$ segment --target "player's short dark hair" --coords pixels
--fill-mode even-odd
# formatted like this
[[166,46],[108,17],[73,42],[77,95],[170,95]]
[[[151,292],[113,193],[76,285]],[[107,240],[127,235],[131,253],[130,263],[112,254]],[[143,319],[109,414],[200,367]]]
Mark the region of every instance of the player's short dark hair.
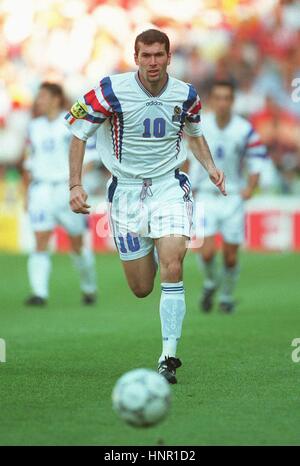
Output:
[[170,42],[168,36],[163,32],[159,30],[155,29],[149,29],[145,31],[144,31],[136,37],[134,46],[136,55],[138,54],[139,48],[138,43],[140,42],[146,45],[152,45],[152,44],[157,42],[161,44],[165,44],[165,49],[167,53],[168,54],[169,54],[170,48]]
[[215,88],[218,87],[227,87],[231,92],[233,96],[235,92],[235,87],[234,83],[230,80],[214,80],[210,87],[210,93],[212,93]]
[[62,86],[60,84],[46,81],[43,81],[40,86],[40,90],[44,89],[48,91],[52,96],[57,97],[60,99],[60,103],[61,107],[64,107],[66,99],[65,96]]

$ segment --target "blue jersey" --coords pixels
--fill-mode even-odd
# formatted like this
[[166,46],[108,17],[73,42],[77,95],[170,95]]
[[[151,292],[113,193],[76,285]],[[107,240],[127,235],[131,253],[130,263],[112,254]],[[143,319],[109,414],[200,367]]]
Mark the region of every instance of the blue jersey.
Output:
[[87,93],[75,103],[65,118],[66,123],[73,134],[80,139],[86,140],[97,131],[97,148],[102,161],[111,173],[120,178],[150,178],[163,175],[181,166],[186,158],[186,151],[182,144],[183,131],[192,136],[202,136],[200,117],[201,102],[193,86],[169,76],[166,84],[159,95],[153,96],[142,84],[137,73],[130,72],[103,78],[98,86]]

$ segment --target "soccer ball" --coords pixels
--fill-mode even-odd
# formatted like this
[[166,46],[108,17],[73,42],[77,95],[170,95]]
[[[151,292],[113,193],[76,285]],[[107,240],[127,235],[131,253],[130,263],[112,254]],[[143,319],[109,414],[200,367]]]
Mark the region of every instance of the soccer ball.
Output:
[[117,382],[112,393],[113,408],[122,420],[129,424],[134,426],[145,427],[155,425],[165,417],[169,409],[171,391],[168,383],[163,377],[153,370],[145,369],[135,369],[124,374]]

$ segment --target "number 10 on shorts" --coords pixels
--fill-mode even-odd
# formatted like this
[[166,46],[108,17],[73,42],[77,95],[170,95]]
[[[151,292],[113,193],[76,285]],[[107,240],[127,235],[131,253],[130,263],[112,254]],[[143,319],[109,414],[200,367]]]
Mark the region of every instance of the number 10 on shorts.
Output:
[[127,233],[126,237],[120,236],[118,236],[120,251],[121,253],[134,252],[138,251],[140,248],[140,243],[138,238],[133,236],[129,233]]

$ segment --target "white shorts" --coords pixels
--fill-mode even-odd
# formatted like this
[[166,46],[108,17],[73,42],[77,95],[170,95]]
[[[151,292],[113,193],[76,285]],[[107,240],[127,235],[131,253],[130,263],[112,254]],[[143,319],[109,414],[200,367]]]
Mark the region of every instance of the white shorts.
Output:
[[109,218],[116,245],[121,259],[125,261],[137,259],[146,256],[153,249],[154,239],[167,236],[183,236],[190,237],[192,218],[192,209],[193,205],[190,182],[188,176],[177,169],[163,176],[145,180],[140,179],[118,180],[115,176],[110,179],[107,186],[107,196],[109,204]]
[[65,182],[50,183],[46,182],[38,182],[34,181],[30,184],[28,196],[28,208],[31,225],[34,231],[52,231],[56,225],[62,225],[71,236],[82,235],[86,228],[86,217],[82,214],[77,214],[71,211],[69,204],[69,195],[68,184]]
[[222,235],[225,242],[232,244],[239,244],[243,243],[245,234],[245,214],[244,201],[239,194],[229,194],[225,197],[220,193],[212,194],[199,192],[196,196],[196,203],[203,203],[203,218],[194,221],[203,222],[203,227],[204,237],[213,236],[220,232]]

